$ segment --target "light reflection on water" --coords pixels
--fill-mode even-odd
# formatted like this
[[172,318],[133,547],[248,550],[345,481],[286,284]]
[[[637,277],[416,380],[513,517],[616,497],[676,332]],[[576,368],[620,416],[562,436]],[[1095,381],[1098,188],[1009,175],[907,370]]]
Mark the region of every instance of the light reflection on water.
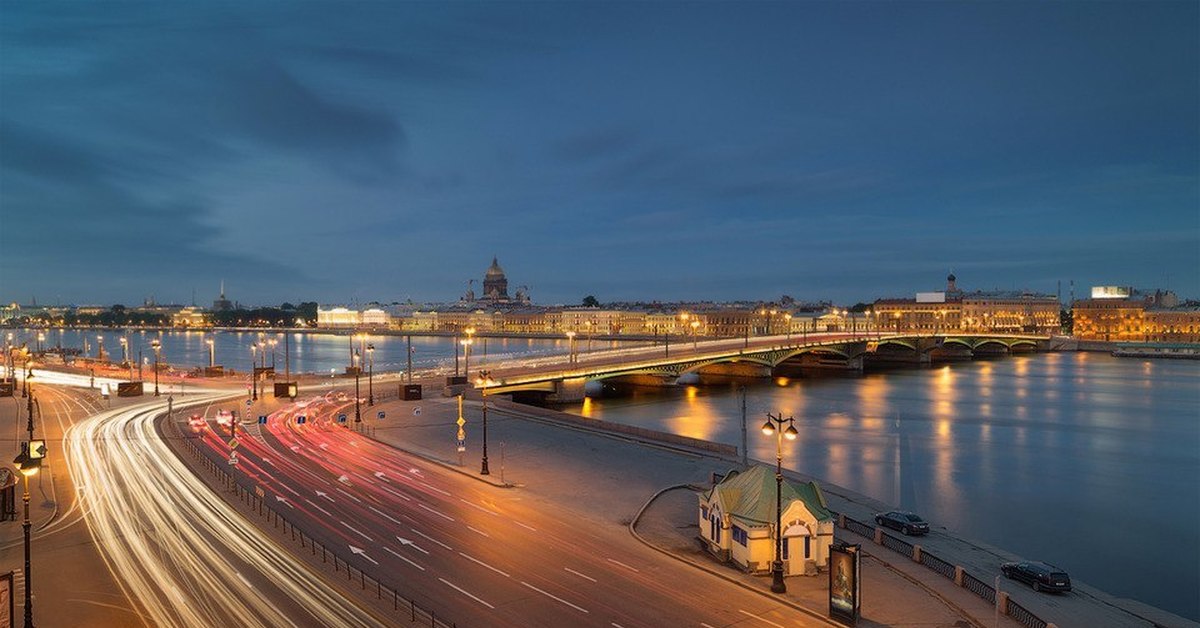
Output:
[[[750,456],[763,461],[774,461],[775,443],[757,432],[767,412],[796,416],[800,438],[784,445],[784,465],[896,505],[920,512],[936,523],[1026,556],[1059,564],[1081,580],[1114,594],[1132,597],[1199,620],[1200,560],[1200,364],[1194,361],[1117,359],[1105,354],[1053,353],[847,377],[795,378],[749,385],[747,395]],[[589,400],[588,416],[740,445],[740,398],[734,385],[716,387],[640,390],[628,398]],[[1135,574],[1164,573],[1168,577],[1144,578]]]

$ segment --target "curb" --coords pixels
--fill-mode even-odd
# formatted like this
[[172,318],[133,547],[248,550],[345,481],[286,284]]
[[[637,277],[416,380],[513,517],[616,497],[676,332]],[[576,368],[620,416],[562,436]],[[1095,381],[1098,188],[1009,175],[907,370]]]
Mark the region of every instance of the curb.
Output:
[[639,510],[629,524],[628,528],[632,536],[640,542],[650,548],[678,561],[703,571],[763,597],[788,606],[830,626],[841,626],[823,615],[786,598],[779,597],[775,594],[768,595],[762,588],[752,587],[739,579],[733,578],[709,567],[677,555],[669,551],[652,544],[637,533],[636,526],[642,515],[657,498],[671,490],[692,488],[687,484],[679,484],[664,488],[655,493]]

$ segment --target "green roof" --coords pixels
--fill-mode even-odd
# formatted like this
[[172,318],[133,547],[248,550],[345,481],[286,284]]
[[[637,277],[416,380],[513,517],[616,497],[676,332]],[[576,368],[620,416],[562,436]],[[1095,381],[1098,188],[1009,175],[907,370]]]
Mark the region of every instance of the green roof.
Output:
[[[760,464],[742,472],[733,471],[707,494],[710,500],[714,492],[719,492],[728,514],[751,523],[765,525],[775,519],[775,495],[776,483],[774,469]],[[834,515],[829,510],[819,486],[814,482],[792,482],[785,477],[780,491],[785,511],[790,501],[801,500],[818,521],[832,520]]]

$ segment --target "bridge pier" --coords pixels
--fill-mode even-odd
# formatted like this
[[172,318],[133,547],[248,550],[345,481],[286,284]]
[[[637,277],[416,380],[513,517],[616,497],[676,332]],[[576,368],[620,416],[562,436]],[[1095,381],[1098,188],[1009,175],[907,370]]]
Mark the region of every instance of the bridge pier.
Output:
[[577,403],[582,401],[586,396],[586,378],[575,378],[571,379],[558,380],[554,382],[554,392],[547,395],[546,399],[547,403],[564,404]]

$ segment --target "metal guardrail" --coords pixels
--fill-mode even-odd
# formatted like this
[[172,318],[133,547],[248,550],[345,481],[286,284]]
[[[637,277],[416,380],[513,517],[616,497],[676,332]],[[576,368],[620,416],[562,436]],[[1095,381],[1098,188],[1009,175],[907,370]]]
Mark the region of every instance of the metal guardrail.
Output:
[[1008,616],[1030,628],[1046,628],[1048,623],[1035,615],[1010,598],[1008,601],[1007,612]]
[[261,516],[277,530],[281,529],[284,536],[290,535],[293,542],[298,541],[301,549],[308,549],[314,560],[319,551],[323,565],[332,563],[337,573],[345,572],[349,583],[357,579],[363,592],[375,587],[378,600],[392,597],[394,611],[401,612],[407,607],[412,623],[420,622],[433,628],[456,628],[456,623],[442,620],[431,610],[424,608],[413,600],[399,594],[396,588],[386,585],[360,568],[354,567],[346,557],[332,550],[316,539],[310,536],[280,513],[266,504],[264,497],[260,497],[253,491],[243,486],[219,464],[204,454],[191,437],[184,435],[175,421],[166,419],[174,436],[188,445],[189,449],[199,464],[216,477],[226,489],[233,491],[237,499]]
[[[962,587],[978,596],[990,604],[996,605],[996,591],[992,586],[962,570]],[[1046,628],[1049,624],[1011,599],[1007,603],[1007,615],[1030,628]],[[958,567],[921,549],[920,563],[936,573],[954,581]],[[888,548],[911,557],[913,553],[913,545],[881,531],[881,544]],[[861,536],[875,539],[876,528],[847,516],[843,516],[844,528]]]
[[920,557],[920,563],[943,576],[950,579],[954,579],[955,575],[955,566],[927,552],[923,548]]
[[983,598],[986,601],[994,605],[996,602],[996,591],[992,586],[976,578],[968,573],[963,572],[962,587]]

